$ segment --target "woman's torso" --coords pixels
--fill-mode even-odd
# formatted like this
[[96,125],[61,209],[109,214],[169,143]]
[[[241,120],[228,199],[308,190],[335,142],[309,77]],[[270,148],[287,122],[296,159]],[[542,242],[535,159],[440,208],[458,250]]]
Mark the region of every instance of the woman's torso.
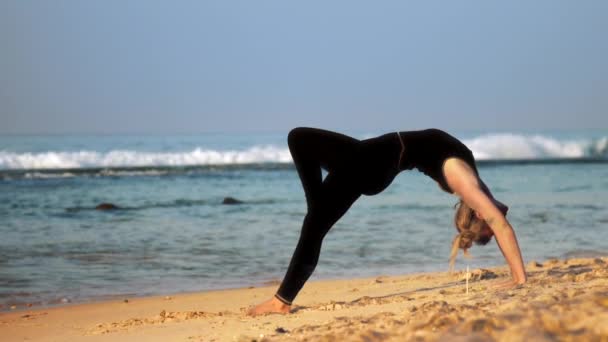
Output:
[[[443,131],[436,129],[428,129],[417,131],[406,131],[389,133],[369,139],[361,140],[358,150],[349,167],[354,176],[353,180],[363,195],[374,195],[382,191],[391,184],[396,175],[401,171],[415,168],[422,172],[436,181],[444,191],[452,193],[443,174],[443,163],[450,157],[460,158],[466,162],[477,172],[472,152],[456,138]],[[401,140],[405,149],[398,166],[402,149]]]

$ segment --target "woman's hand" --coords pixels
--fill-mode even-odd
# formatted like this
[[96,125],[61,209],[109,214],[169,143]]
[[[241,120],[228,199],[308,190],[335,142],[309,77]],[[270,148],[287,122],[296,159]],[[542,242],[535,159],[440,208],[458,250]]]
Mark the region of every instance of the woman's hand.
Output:
[[526,281],[519,283],[512,279],[506,279],[508,280],[504,280],[496,282],[495,282],[489,285],[490,288],[495,289],[502,290],[511,289],[523,284]]

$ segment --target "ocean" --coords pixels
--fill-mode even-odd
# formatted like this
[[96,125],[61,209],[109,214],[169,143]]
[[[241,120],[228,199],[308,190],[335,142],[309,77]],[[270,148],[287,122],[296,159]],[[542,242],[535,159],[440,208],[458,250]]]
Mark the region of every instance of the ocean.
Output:
[[[287,131],[270,134],[130,135],[0,136],[0,310],[25,304],[44,305],[130,296],[152,295],[260,285],[282,279],[298,239],[300,227],[306,211],[304,196],[286,144]],[[473,150],[481,176],[498,199],[510,206],[508,217],[516,232],[525,262],[567,257],[608,255],[608,131],[582,132],[451,132]],[[375,196],[362,196],[326,236],[318,266],[311,280],[343,278],[447,270],[450,243],[455,234],[452,209],[458,198],[440,191],[434,181],[415,170],[401,173],[385,191]],[[456,268],[500,265],[506,263],[494,241],[485,246],[471,248],[473,259],[458,258]],[[361,139],[387,132],[343,132]],[[116,205],[117,210],[95,210],[102,202]],[[244,202],[236,205],[221,204],[227,196]]]

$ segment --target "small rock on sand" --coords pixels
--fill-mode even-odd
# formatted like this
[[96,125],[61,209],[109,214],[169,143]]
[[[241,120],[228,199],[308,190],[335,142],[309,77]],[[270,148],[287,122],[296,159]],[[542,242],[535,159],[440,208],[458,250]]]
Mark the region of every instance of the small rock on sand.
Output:
[[276,334],[277,333],[283,334],[288,332],[289,331],[281,327],[277,327],[275,330]]

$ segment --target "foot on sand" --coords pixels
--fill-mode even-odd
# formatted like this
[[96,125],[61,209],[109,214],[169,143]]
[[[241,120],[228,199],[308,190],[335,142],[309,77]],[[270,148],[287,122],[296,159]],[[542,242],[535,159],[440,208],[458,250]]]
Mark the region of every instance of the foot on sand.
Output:
[[247,312],[248,315],[253,316],[263,315],[276,313],[277,314],[286,314],[290,312],[291,306],[285,304],[274,297],[270,299],[249,309]]

